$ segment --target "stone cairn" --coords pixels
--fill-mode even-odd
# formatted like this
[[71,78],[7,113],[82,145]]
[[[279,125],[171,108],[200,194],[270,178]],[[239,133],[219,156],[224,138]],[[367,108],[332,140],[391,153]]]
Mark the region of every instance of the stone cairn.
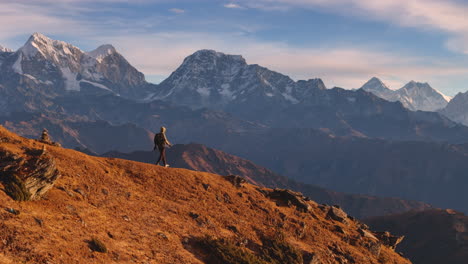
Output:
[[40,138],[39,141],[46,144],[56,146],[62,146],[59,143],[55,142],[52,141],[50,137],[47,129],[45,127],[43,130]]

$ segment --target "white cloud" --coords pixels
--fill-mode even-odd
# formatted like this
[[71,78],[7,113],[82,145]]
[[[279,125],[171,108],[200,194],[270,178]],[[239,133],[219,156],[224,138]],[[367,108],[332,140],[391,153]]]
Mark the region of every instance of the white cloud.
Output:
[[254,2],[247,0],[243,0],[243,3],[250,8],[256,8],[266,10],[287,10],[293,8],[301,8],[320,9],[325,11],[338,13],[344,15],[353,15],[361,19],[368,19],[393,23],[400,26],[437,30],[450,34],[446,44],[450,49],[462,52],[467,54],[468,48],[468,7],[467,2],[452,0],[345,0],[257,0]]
[[224,5],[225,8],[236,9],[242,9],[243,7],[235,3],[229,3]]
[[176,8],[172,8],[168,10],[170,11],[177,14],[181,14],[185,13],[185,10],[183,9]]

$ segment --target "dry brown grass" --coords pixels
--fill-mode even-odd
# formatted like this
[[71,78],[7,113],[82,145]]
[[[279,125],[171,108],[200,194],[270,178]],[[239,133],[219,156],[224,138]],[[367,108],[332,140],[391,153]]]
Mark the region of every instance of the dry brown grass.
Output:
[[[248,184],[238,189],[218,175],[114,159],[92,157],[72,150],[48,146],[47,151],[53,157],[62,176],[43,200],[18,203],[0,190],[0,204],[5,208],[13,208],[22,212],[19,216],[0,209],[0,241],[8,241],[0,244],[1,257],[25,263],[183,263],[203,263],[203,258],[182,243],[185,237],[202,237],[206,235],[220,239],[232,239],[236,241],[249,241],[256,256],[261,254],[262,235],[274,233],[278,230],[285,234],[284,240],[299,251],[317,254],[330,264],[335,262],[330,256],[330,248],[336,246],[349,255],[358,263],[376,264],[380,261],[359,243],[351,245],[350,240],[359,236],[355,222],[348,225],[331,222],[317,205],[312,205],[311,213],[303,213],[288,207],[280,207],[257,190],[257,186]],[[42,143],[21,138],[0,127],[0,136],[20,141],[20,143],[2,143],[2,147],[20,155],[26,155],[24,149],[41,149]],[[107,255],[90,251],[86,241],[91,237],[106,238]],[[389,263],[410,263],[385,247],[382,252]],[[335,231],[335,224],[341,225],[347,234],[342,234]],[[211,187],[206,190],[202,185],[208,183]],[[298,236],[299,231],[305,232],[306,236]],[[194,219],[190,212],[199,216]],[[41,219],[41,225],[34,219]]]

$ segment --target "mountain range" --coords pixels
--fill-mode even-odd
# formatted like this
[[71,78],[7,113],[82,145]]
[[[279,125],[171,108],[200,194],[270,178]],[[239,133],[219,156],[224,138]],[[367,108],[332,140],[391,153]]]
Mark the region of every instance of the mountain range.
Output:
[[112,45],[103,45],[92,51],[85,52],[74,46],[65,42],[51,39],[39,33],[34,33],[21,48],[14,52],[8,51],[0,51],[0,82],[3,87],[0,91],[0,110],[4,113],[15,111],[34,111],[41,110],[52,104],[52,99],[58,96],[79,92],[91,94],[114,94],[127,98],[140,99],[146,96],[155,86],[146,82],[143,74],[130,65],[126,59],[116,51]]
[[[453,122],[437,113],[409,111],[399,104],[381,100],[361,90],[353,91],[337,88],[327,89],[321,79],[312,79],[305,81],[294,81],[289,77],[257,65],[249,65],[240,55],[229,55],[209,50],[201,50],[186,58],[180,67],[173,72],[170,77],[157,86],[146,82],[143,75],[134,68],[109,44],[90,52],[84,52],[70,44],[50,39],[36,32],[17,52],[8,52],[0,70],[0,105],[4,114],[23,111],[70,115],[92,120],[102,119],[116,125],[132,123],[154,132],[164,116],[155,114],[152,108],[157,104],[161,108],[190,108],[181,111],[198,113],[202,108],[219,113],[226,112],[234,119],[244,120],[258,127],[277,128],[287,127],[320,129],[331,134],[345,136],[376,137],[397,140],[429,140],[459,142],[468,142],[468,129]],[[137,112],[127,106],[147,110]]]
[[[296,82],[287,76],[258,65],[250,65],[240,55],[230,55],[210,50],[201,50],[187,57],[168,79],[157,85],[147,83],[141,73],[133,67],[109,44],[90,52],[85,52],[67,43],[50,39],[40,34],[35,34],[16,52],[7,51],[1,52],[2,63],[0,67],[0,108],[2,112],[1,123],[23,136],[36,137],[44,127],[53,126],[49,134],[67,147],[85,149],[98,154],[114,150],[123,152],[152,149],[150,136],[162,126],[167,126],[169,140],[179,143],[197,142],[241,157],[298,181],[318,185],[340,192],[393,197],[423,201],[442,207],[452,207],[464,211],[468,210],[456,196],[462,195],[464,159],[465,151],[462,143],[468,142],[468,128],[436,112],[411,111],[398,102],[390,102],[362,89],[354,91],[335,87],[330,89],[318,78]],[[406,90],[426,91],[426,85],[407,85]],[[432,175],[426,185],[425,174]],[[424,166],[407,160],[419,160]],[[408,181],[407,185],[397,185],[403,180]],[[446,153],[453,161],[444,158]]]
[[423,111],[435,111],[445,108],[450,101],[452,99],[433,88],[427,83],[423,83],[411,81],[400,89],[396,90],[392,90],[379,79],[375,77],[373,77],[360,88],[367,91],[368,91],[384,99],[392,102],[399,101],[407,108],[414,111],[420,110]]

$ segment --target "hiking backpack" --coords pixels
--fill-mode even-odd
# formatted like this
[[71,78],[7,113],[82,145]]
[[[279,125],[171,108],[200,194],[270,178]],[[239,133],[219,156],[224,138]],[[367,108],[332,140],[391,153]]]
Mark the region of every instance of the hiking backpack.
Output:
[[163,133],[157,133],[154,138],[154,144],[158,146],[160,146],[164,145],[165,141],[165,139]]

